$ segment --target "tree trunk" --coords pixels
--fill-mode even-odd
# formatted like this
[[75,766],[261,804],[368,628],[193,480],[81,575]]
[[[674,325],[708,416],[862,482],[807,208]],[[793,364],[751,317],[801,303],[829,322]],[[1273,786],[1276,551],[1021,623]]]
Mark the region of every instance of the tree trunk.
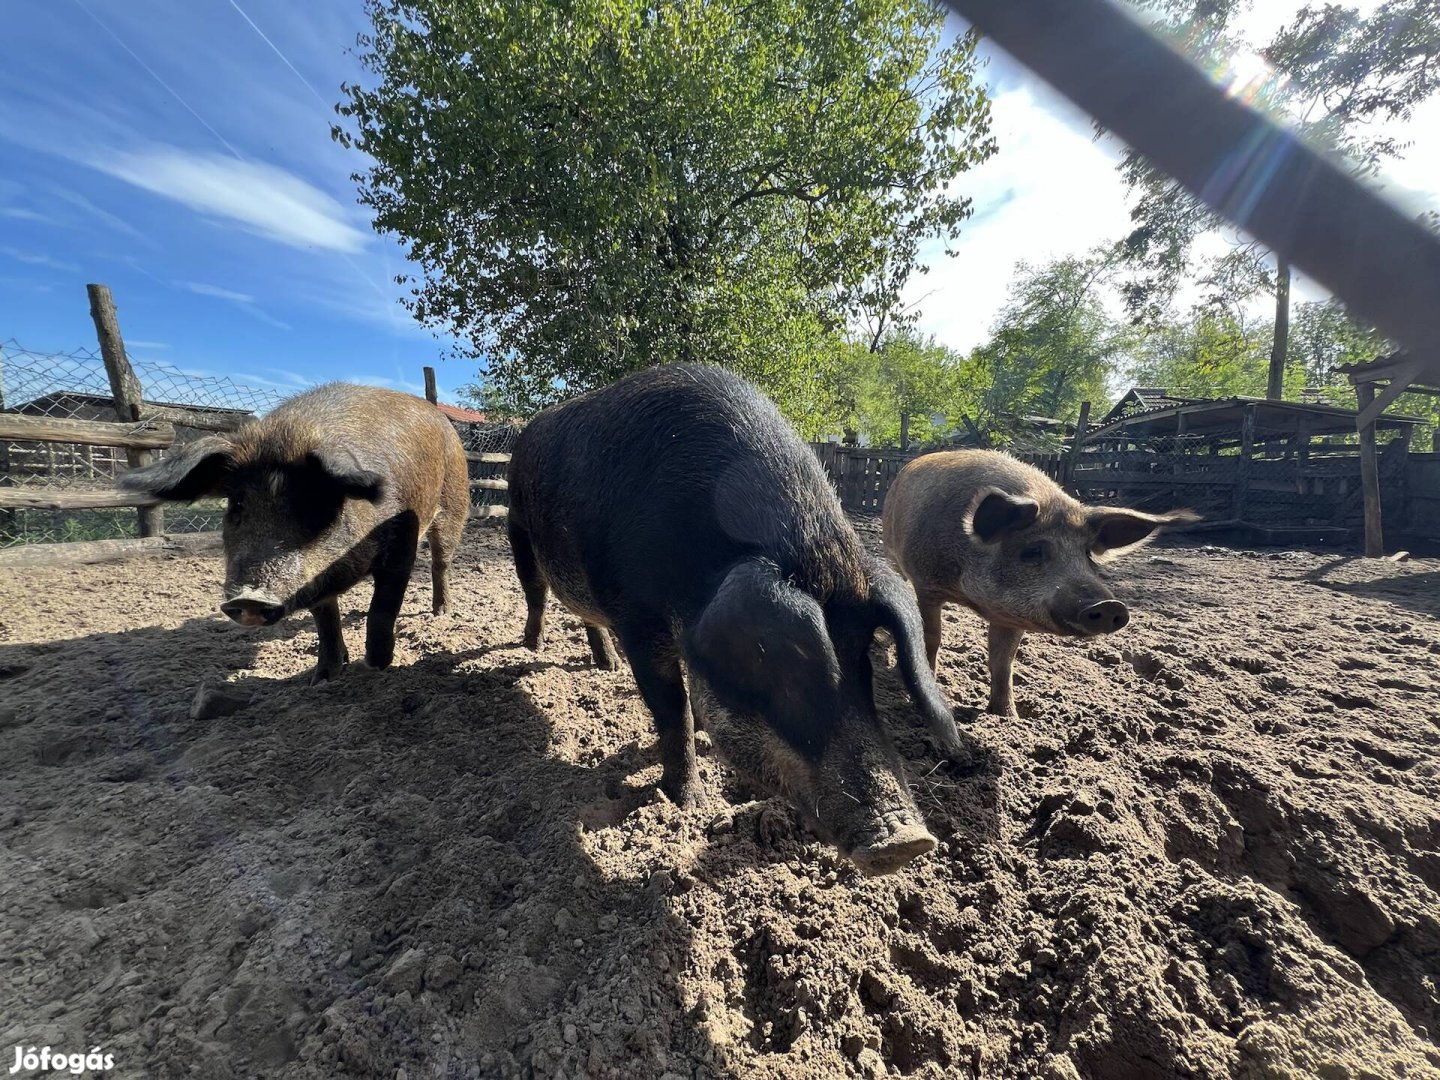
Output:
[[899,441],[901,450],[908,450],[909,446],[909,429],[910,415],[908,412],[902,411],[900,415],[900,432]]
[[1270,400],[1283,400],[1283,381],[1288,349],[1290,318],[1290,302],[1291,268],[1286,262],[1277,260],[1276,278],[1274,334],[1269,367],[1266,397]]

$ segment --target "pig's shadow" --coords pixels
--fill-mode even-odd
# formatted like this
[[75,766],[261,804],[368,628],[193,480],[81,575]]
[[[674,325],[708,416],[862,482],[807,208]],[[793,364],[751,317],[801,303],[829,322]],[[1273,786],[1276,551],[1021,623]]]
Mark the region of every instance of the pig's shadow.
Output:
[[[0,649],[7,749],[0,767],[0,835],[17,859],[0,899],[0,924],[20,925],[36,940],[71,941],[76,909],[99,939],[84,950],[21,959],[0,977],[0,1002],[37,1030],[52,1015],[74,1045],[111,1030],[107,1051],[147,1075],[394,1073],[462,1076],[478,1061],[485,1075],[525,1071],[577,1075],[588,1060],[642,1077],[709,1056],[702,1028],[685,1022],[674,975],[685,966],[692,931],[673,911],[662,850],[623,878],[603,875],[585,847],[583,811],[618,792],[640,801],[628,778],[653,762],[653,746],[640,743],[585,768],[554,753],[556,732],[521,684],[524,663],[465,671],[443,653],[385,672],[349,673],[322,687],[243,674],[230,685],[248,703],[227,717],[190,719],[197,671],[245,669],[262,643],[208,616],[171,628],[146,628]],[[115,972],[125,973],[136,1022],[122,1027],[113,1022]],[[154,927],[166,927],[165,948],[153,948]]]

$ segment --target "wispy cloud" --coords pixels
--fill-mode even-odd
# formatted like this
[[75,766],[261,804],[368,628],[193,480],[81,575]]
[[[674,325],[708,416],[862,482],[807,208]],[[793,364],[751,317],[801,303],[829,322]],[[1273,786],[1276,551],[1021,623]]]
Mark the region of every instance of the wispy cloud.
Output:
[[231,303],[235,305],[257,320],[275,328],[288,331],[292,329],[291,325],[272,316],[256,304],[253,295],[201,282],[184,281],[174,283],[179,287],[201,296],[212,298]]
[[8,247],[2,247],[0,253],[10,258],[23,263],[63,272],[79,272],[79,267],[73,264],[56,259],[44,254],[27,252]]
[[158,146],[141,151],[108,153],[91,159],[89,165],[135,186],[180,203],[196,211],[229,220],[261,236],[293,247],[353,254],[364,249],[368,236],[347,220],[347,211],[339,202],[293,174],[272,165],[189,151],[169,146]]
[[35,222],[40,223],[50,223],[51,219],[42,214],[32,210],[18,207],[0,207],[0,218]]
[[253,296],[206,283],[186,281],[178,283],[184,288],[199,295],[230,301],[239,304],[251,304],[254,300]]
[[63,189],[56,189],[51,192],[54,196],[79,209],[109,227],[130,237],[146,239],[140,231],[124,219],[102,208],[81,194]]
[[139,348],[155,350],[166,350],[171,348],[170,344],[165,342],[144,340],[137,340],[131,339],[126,341],[127,348]]

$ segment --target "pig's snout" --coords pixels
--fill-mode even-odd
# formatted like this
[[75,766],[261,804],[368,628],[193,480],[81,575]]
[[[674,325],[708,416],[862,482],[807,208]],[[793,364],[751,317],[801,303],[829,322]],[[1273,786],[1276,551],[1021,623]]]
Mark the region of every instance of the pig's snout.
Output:
[[270,625],[280,620],[285,613],[284,605],[271,593],[247,588],[220,605],[220,610],[239,624],[247,626]]
[[898,871],[914,859],[935,849],[936,839],[919,820],[902,822],[892,830],[852,849],[849,853],[849,858],[860,872],[868,877],[878,876]]
[[1125,604],[1119,600],[1109,599],[1088,605],[1080,610],[1075,620],[1075,626],[1085,635],[1100,635],[1115,632],[1126,626],[1129,620],[1128,610]]

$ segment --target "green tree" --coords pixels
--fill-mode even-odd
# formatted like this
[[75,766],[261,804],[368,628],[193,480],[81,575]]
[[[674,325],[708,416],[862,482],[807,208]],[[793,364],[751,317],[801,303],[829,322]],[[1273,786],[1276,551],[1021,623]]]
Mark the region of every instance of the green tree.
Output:
[[[1383,158],[1400,156],[1404,148],[1378,124],[1409,118],[1416,106],[1440,88],[1440,7],[1432,0],[1387,0],[1366,17],[1352,8],[1330,3],[1302,8],[1262,52],[1279,76],[1243,87],[1257,104],[1297,126],[1305,137],[1351,160],[1358,172],[1373,172]],[[1135,226],[1120,248],[1137,273],[1126,288],[1126,301],[1136,319],[1162,319],[1180,283],[1192,274],[1194,240],[1225,225],[1203,205],[1132,150],[1120,164],[1122,175],[1136,198],[1131,210]],[[1207,283],[1212,288],[1229,287],[1235,297],[1246,298],[1263,289],[1274,294],[1274,310],[1266,389],[1268,396],[1280,396],[1289,349],[1291,269],[1251,242],[1237,242]],[[1242,90],[1230,59],[1248,47],[1231,33],[1235,15],[1250,5],[1242,0],[1132,0],[1140,8],[1155,11],[1192,53],[1204,59]]]
[[469,354],[486,361],[485,392],[525,410],[653,363],[694,359],[720,362],[760,381],[798,421],[816,425],[828,394],[816,384],[833,373],[838,330],[863,312],[895,310],[926,240],[954,238],[971,205],[953,189],[957,176],[995,152],[972,34],[944,43],[944,12],[926,0],[891,0],[819,5],[796,0],[366,0],[373,33],[361,39],[361,57],[375,85],[346,87],[335,137],[371,157],[356,179],[378,230],[399,236],[417,267],[408,304],[422,324],[457,334]]
[[1004,442],[1018,417],[1032,415],[1069,420],[1075,417],[1083,400],[1099,405],[1107,396],[1106,384],[1128,339],[1106,309],[1103,286],[1110,267],[1109,255],[1095,252],[1087,256],[1068,256],[1037,267],[1020,263],[1006,303],[987,342],[974,350],[957,375],[957,400],[969,403],[968,418],[989,438]]

